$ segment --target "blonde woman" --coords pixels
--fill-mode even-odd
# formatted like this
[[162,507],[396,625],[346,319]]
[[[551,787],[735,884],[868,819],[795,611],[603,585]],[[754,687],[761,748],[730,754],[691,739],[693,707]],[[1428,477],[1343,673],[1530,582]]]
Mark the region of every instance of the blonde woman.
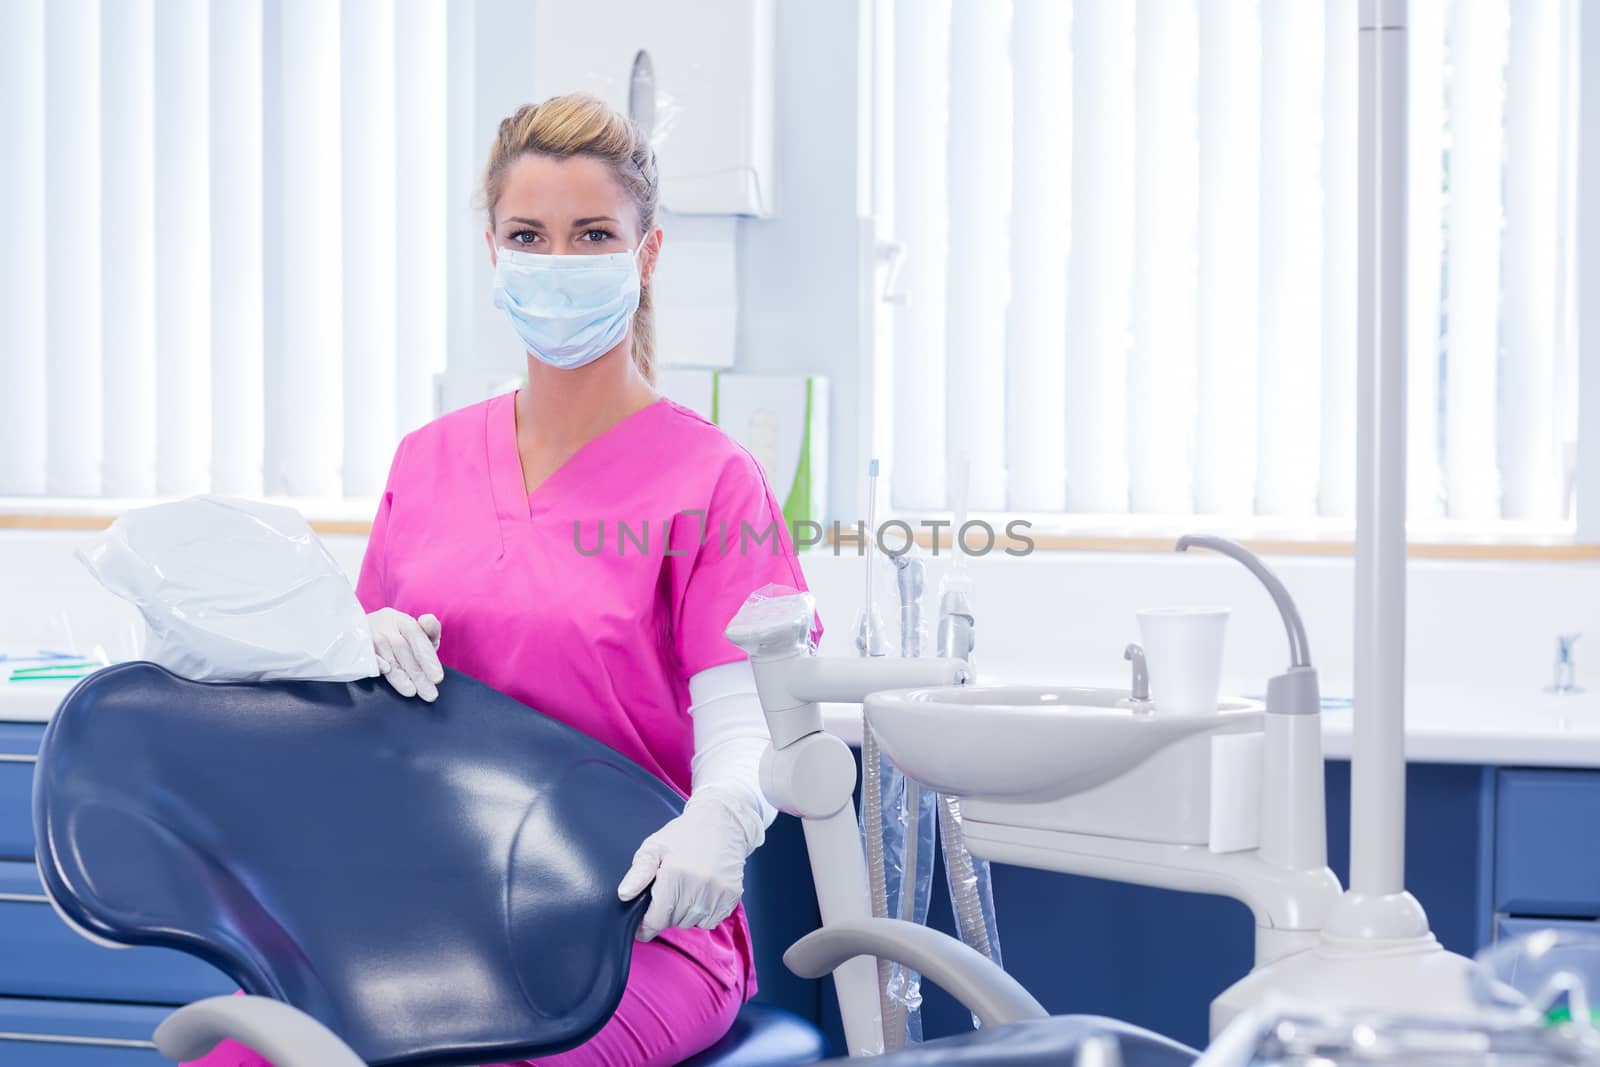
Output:
[[[488,253],[495,267],[495,299],[527,347],[528,387],[445,416],[404,438],[396,453],[357,585],[387,678],[401,693],[433,700],[447,663],[621,751],[688,797],[683,813],[643,842],[617,893],[626,901],[653,887],[621,1007],[587,1044],[540,1062],[567,1065],[674,1065],[719,1040],[756,987],[749,931],[740,904],[745,862],[775,815],[760,792],[756,770],[767,736],[748,662],[722,631],[749,593],[770,582],[804,588],[780,510],[755,460],[713,425],[654,391],[650,283],[662,249],[655,156],[637,126],[595,99],[568,95],[523,108],[501,123],[484,178]],[[230,1044],[203,1061],[208,1067],[262,1064],[261,1058]]]

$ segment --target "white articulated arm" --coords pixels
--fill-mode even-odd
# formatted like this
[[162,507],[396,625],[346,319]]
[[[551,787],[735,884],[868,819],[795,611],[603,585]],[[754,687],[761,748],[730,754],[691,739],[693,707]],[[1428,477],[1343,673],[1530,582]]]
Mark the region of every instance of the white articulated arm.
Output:
[[259,996],[217,996],[188,1004],[167,1017],[155,1030],[154,1041],[161,1054],[176,1062],[199,1060],[211,1052],[222,1040],[230,1038],[250,1047],[279,1067],[366,1067],[362,1060],[341,1039],[312,1017],[282,1002]]
[[985,1027],[1032,1019],[1046,1018],[1048,1013],[1019,983],[996,964],[957,939],[924,926],[896,919],[866,918],[830,923],[797,941],[784,955],[785,964],[800,977],[815,978],[828,974],[848,960],[864,956],[873,956],[907,965],[949,993],[975,1014]]

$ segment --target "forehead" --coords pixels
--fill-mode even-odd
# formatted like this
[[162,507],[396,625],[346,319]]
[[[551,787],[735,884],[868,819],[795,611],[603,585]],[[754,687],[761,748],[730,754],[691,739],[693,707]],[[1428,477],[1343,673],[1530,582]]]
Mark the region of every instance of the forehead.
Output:
[[634,216],[629,198],[607,164],[591,157],[579,156],[564,158],[528,154],[520,157],[507,168],[494,214],[498,220],[513,215],[538,219],[548,225],[555,225],[564,220],[601,216],[629,220]]

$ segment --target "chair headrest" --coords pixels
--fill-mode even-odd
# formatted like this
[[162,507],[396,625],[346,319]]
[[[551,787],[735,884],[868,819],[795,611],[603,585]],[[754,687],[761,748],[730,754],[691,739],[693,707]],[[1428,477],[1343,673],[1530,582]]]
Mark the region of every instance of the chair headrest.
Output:
[[613,1013],[625,986],[634,934],[647,899],[621,904],[614,892],[639,842],[682,809],[676,792],[616,751],[458,672],[448,671],[435,704],[399,697],[383,681],[201,684],[178,678],[152,663],[108,667],[77,685],[45,732],[35,780],[34,815],[40,876],[64,915],[89,934],[118,943],[172,948],[202,958],[235,979],[245,991],[290,1002],[332,1028],[369,1064],[481,1064],[548,1054],[586,1041]]

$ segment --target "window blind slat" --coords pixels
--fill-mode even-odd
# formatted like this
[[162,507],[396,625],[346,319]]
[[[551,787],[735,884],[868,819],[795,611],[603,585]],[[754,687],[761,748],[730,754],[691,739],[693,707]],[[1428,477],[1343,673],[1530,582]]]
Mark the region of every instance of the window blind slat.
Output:
[[211,242],[209,5],[203,0],[161,0],[155,11],[156,200],[155,205],[157,383],[158,395],[157,450],[159,493],[181,497],[211,488]]
[[211,144],[226,148],[212,153],[210,170],[212,199],[212,296],[214,311],[211,327],[212,412],[212,484],[218,493],[256,497],[263,492],[265,272],[263,149],[263,17],[261,0],[213,0],[210,16]]
[[[950,37],[961,46],[951,49],[948,205],[953,241],[947,269],[946,460],[952,479],[963,456],[970,457],[970,507],[974,510],[999,510],[1006,504],[1006,311],[1009,287],[1009,233],[997,223],[1009,217],[1011,189],[1011,76],[1009,57],[1011,13],[1009,0],[953,0]],[[995,219],[995,224],[978,229],[983,219]]]
[[1262,4],[1262,119],[1260,257],[1260,423],[1257,512],[1264,515],[1304,517],[1316,514],[1321,430],[1322,235],[1320,130],[1322,118],[1323,8],[1322,2]]
[[68,0],[47,5],[45,15],[46,190],[44,200],[49,247],[46,259],[47,396],[47,492],[63,496],[96,496],[102,492],[102,218],[100,192],[101,137],[100,17],[98,0]]
[[319,0],[281,0],[278,28],[279,76],[277,82],[282,139],[278,147],[281,208],[277,217],[283,254],[277,283],[280,318],[272,332],[280,347],[268,350],[267,367],[275,380],[268,392],[266,488],[272,493],[311,497],[332,497],[340,494],[340,452],[343,440],[342,319],[341,315],[343,266],[341,212],[340,29],[340,6]]
[[1127,365],[1133,271],[1134,197],[1135,5],[1121,0],[1081,0],[1075,6],[1072,34],[1074,159],[1094,163],[1078,167],[1071,177],[1071,209],[1074,227],[1069,269],[1067,377],[1068,507],[1077,512],[1120,513],[1128,511]]
[[107,396],[115,400],[105,406],[104,492],[117,497],[148,497],[156,492],[155,184],[154,135],[154,13],[151,0],[130,0],[102,6],[102,39],[116,44],[103,52],[101,107],[103,119],[101,190],[104,217],[114,221],[116,239],[104,244],[103,326],[105,342],[104,382]]
[[446,173],[447,145],[447,16],[445,0],[402,0],[396,7],[396,226],[405,232],[411,254],[397,258],[396,430],[403,434],[432,418],[434,374],[444,369],[446,352],[447,236],[453,218],[447,214]]
[[45,217],[40,209],[46,191],[45,22],[43,0],[18,0],[0,5],[0,141],[12,152],[0,170],[0,373],[6,385],[0,389],[0,424],[5,427],[5,447],[0,449],[0,495],[38,495],[46,490],[46,384]]
[[1127,421],[1132,510],[1139,513],[1182,514],[1194,511],[1192,468],[1197,386],[1195,277],[1197,272],[1198,158],[1196,94],[1198,33],[1194,0],[1139,0],[1137,11],[1135,149],[1135,255],[1133,297],[1133,341]]
[[1452,109],[1448,207],[1447,336],[1445,374],[1446,480],[1449,516],[1453,518],[1485,520],[1500,518],[1500,480],[1497,459],[1498,316],[1502,210],[1500,183],[1503,154],[1503,81],[1505,73],[1508,19],[1507,0],[1456,0],[1450,17],[1448,55]]
[[1445,0],[1412,0],[1408,9],[1408,131],[1410,142],[1408,161],[1409,212],[1408,225],[1408,353],[1407,410],[1408,464],[1408,514],[1413,519],[1437,518],[1443,514],[1443,488],[1440,452],[1441,280],[1442,276],[1444,100]]
[[1505,223],[1501,275],[1503,341],[1499,379],[1501,424],[1500,465],[1504,481],[1503,515],[1509,519],[1555,520],[1562,515],[1563,491],[1554,377],[1557,352],[1557,250],[1561,57],[1560,50],[1561,10],[1557,2],[1521,5],[1509,26],[1505,132]]
[[[376,496],[383,488],[396,435],[397,260],[416,254],[409,239],[413,221],[398,216],[396,189],[396,13],[391,0],[345,0],[342,6],[341,59],[342,154],[344,271],[343,298],[343,491],[350,496]],[[375,251],[403,242],[405,256],[373,255]]]
[[1016,138],[1012,177],[1011,267],[1012,292],[1007,335],[1007,400],[1006,423],[1007,507],[1022,511],[1061,511],[1066,507],[1066,435],[1061,416],[1066,397],[1065,377],[1067,261],[1071,240],[1071,202],[1061,178],[1072,173],[1072,58],[1066,45],[1071,39],[1072,6],[1059,0],[1015,0],[1012,40],[1014,129],[1036,133]]
[[951,11],[950,0],[899,0],[895,25],[895,156],[896,238],[905,248],[902,278],[906,301],[894,314],[894,399],[899,416],[894,426],[894,507],[908,509],[940,509],[950,506],[946,495],[945,362],[946,351],[945,274],[948,251],[948,207],[947,130]]
[[1324,269],[1321,350],[1322,374],[1319,514],[1353,520],[1356,508],[1356,452],[1357,172],[1353,162],[1357,156],[1357,33],[1351,29],[1359,24],[1357,0],[1325,0],[1322,168]]
[[1253,513],[1257,426],[1259,246],[1260,23],[1257,0],[1207,0],[1199,9],[1198,117],[1199,169],[1197,312],[1199,382],[1195,459],[1195,500],[1200,513],[1242,516]]

